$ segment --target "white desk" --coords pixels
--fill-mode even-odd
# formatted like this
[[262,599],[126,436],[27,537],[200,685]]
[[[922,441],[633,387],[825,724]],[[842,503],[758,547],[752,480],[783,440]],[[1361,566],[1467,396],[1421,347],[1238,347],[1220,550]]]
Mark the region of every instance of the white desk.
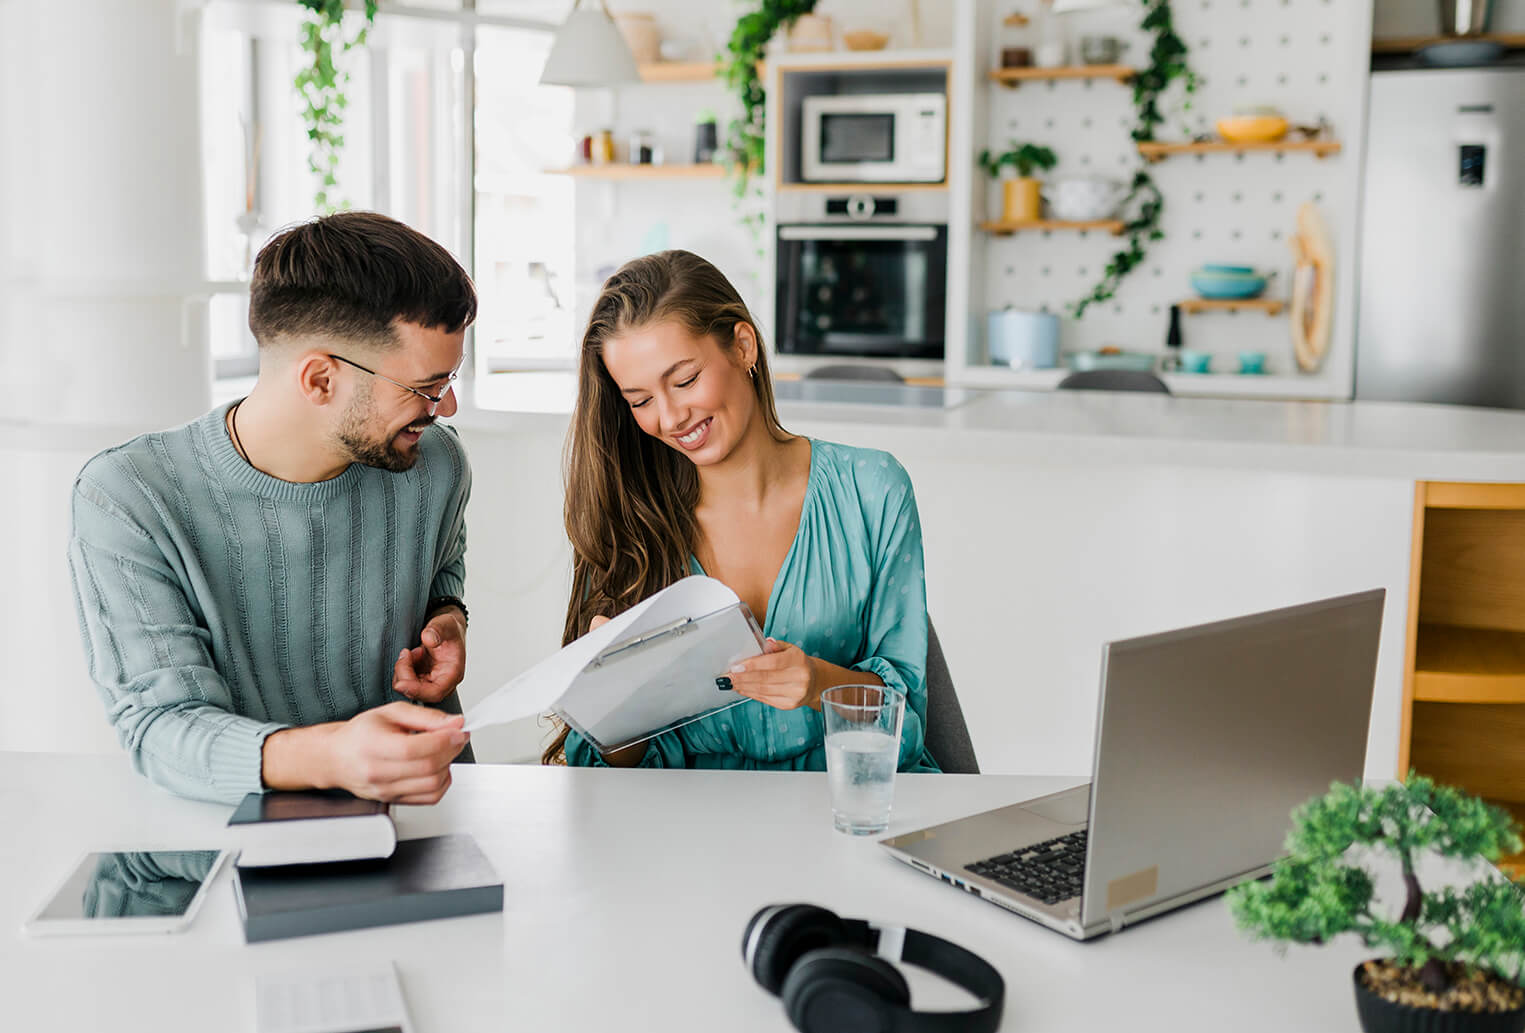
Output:
[[[131,771],[124,757],[0,753],[0,996],[0,1026],[13,1030],[238,1031],[252,1029],[254,974],[353,958],[395,959],[419,1033],[575,1030],[789,1031],[779,1003],[758,988],[740,961],[739,943],[746,919],[764,903],[800,900],[823,904],[841,913],[908,924],[957,941],[989,958],[1008,980],[1004,1030],[1044,1033],[1067,1030],[1341,1031],[1356,1029],[1349,971],[1364,954],[1358,942],[1283,957],[1235,933],[1221,896],[1091,943],[1076,943],[908,869],[868,840],[845,837],[831,828],[824,775],[573,770],[512,766],[457,766],[453,788],[439,807],[398,809],[403,837],[469,830],[497,865],[505,885],[504,913],[245,946],[226,872],[190,930],[169,936],[28,939],[18,925],[76,855],[94,847],[201,847],[218,843],[228,808],[171,798]],[[1062,788],[1067,779],[924,775],[899,778],[894,832]],[[961,992],[912,975],[918,1004],[953,1006]]]

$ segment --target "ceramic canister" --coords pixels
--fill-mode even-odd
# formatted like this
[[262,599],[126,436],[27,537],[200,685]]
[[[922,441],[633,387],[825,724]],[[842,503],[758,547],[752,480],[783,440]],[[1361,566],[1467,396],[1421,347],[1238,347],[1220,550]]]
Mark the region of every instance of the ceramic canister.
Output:
[[1060,329],[1058,316],[1050,313],[1005,309],[990,312],[988,319],[988,339],[990,358],[993,363],[1008,365],[1014,369],[1046,369],[1058,366]]

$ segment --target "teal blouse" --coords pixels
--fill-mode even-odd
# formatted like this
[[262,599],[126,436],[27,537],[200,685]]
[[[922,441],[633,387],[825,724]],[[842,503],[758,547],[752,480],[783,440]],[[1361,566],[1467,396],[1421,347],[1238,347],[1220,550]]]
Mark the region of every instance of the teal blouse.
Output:
[[[773,586],[765,618],[764,635],[799,646],[804,652],[837,665],[874,674],[907,696],[898,768],[903,771],[939,771],[925,748],[927,625],[921,528],[910,478],[889,453],[812,439],[809,475],[798,530]],[[807,706],[785,711],[750,700],[651,739],[640,767],[806,770],[825,770],[823,716]],[[601,754],[574,731],[566,739],[565,754],[570,765],[605,766]],[[690,559],[694,573],[704,573],[696,560]]]

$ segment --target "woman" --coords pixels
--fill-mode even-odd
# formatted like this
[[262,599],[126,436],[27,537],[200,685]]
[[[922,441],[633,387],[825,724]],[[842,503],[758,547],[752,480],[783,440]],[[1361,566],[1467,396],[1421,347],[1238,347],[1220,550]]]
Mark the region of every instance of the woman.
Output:
[[542,759],[578,765],[822,770],[825,765],[820,693],[834,684],[885,683],[907,694],[899,768],[937,771],[924,747],[927,628],[921,535],[914,495],[906,472],[886,453],[802,438],[785,432],[777,419],[762,341],[738,292],[713,265],[690,252],[671,250],[630,261],[605,283],[585,331],[579,365],[579,392],[569,444],[565,523],[574,551],[573,585],[564,632],[564,644],[688,574],[706,573],[734,589],[763,626],[768,650],[731,673],[732,687],[749,701],[606,756],[565,728]]

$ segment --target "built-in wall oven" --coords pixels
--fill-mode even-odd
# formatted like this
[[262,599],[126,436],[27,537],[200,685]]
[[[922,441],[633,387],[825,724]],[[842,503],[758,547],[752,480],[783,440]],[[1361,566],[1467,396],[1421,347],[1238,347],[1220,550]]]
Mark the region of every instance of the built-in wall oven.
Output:
[[947,199],[944,191],[862,194],[781,196],[778,206],[776,300],[777,352],[798,355],[943,360],[945,339],[947,259]]

